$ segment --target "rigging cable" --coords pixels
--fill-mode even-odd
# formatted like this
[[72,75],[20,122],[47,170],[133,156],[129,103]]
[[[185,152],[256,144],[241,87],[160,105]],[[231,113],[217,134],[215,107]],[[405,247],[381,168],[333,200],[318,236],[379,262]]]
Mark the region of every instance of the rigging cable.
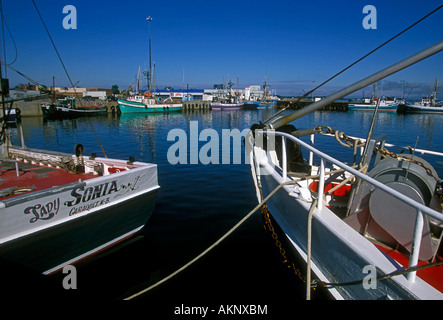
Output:
[[[18,52],[15,40],[6,22],[5,18],[3,14],[3,10],[1,10],[0,13],[1,13],[1,17],[5,27],[9,34],[11,38],[12,42],[14,46],[15,52],[15,56],[12,62],[9,63],[9,65],[13,64],[17,60],[18,54]],[[5,62],[6,60],[6,53],[5,55]]]
[[438,7],[405,29],[399,33],[383,43],[371,51],[354,62],[331,77],[299,98],[294,102],[289,104],[281,110],[272,116],[268,119],[264,121],[264,124],[268,123],[271,120],[284,111],[292,105],[297,103],[310,94],[342,73],[350,68],[370,55],[387,44],[407,31],[425,19],[443,7],[443,4]]
[[41,86],[42,87],[46,87],[46,86],[41,84],[24,74],[18,70],[10,66],[12,65],[8,64],[4,61],[0,60],[0,63],[4,64],[7,67],[14,71],[21,76],[27,80],[35,85]]
[[[32,1],[37,12],[40,18],[49,38],[61,63],[70,83],[74,91],[75,96],[76,92],[75,87],[72,80],[62,59],[59,53],[51,36],[42,16],[34,0],[32,0]],[[89,117],[86,117],[91,128],[96,138],[105,157],[106,159],[107,157],[101,142],[98,137],[90,121]],[[81,100],[79,100],[80,103],[83,107]]]

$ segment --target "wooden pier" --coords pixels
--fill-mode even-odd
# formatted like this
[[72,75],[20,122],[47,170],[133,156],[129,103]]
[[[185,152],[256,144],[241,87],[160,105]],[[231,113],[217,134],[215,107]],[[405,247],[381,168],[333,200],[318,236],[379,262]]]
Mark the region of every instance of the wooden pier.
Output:
[[209,101],[197,100],[192,100],[190,101],[183,101],[183,110],[211,110],[211,106]]

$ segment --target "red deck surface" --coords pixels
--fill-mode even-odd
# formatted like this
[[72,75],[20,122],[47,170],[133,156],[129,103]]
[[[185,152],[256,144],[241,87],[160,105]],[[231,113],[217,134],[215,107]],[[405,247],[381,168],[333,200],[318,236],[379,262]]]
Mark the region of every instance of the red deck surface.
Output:
[[[417,271],[417,276],[428,283],[441,292],[443,292],[443,265],[439,265],[441,266],[431,267]],[[409,259],[405,256],[397,251],[382,247],[377,245],[378,248],[389,255],[392,258],[406,268],[408,268],[409,264]],[[427,264],[427,262],[419,261],[417,266],[421,266]]]
[[[19,191],[15,188],[27,188],[32,189],[28,192],[44,190],[56,186],[63,185],[78,181],[79,179],[86,180],[97,176],[90,174],[83,174],[71,173],[64,169],[60,169],[53,167],[49,167],[36,165],[26,164],[19,162],[19,177],[17,177],[15,166],[15,164],[11,162],[0,162],[0,192],[11,187],[11,191]],[[12,192],[5,195],[0,195],[0,200],[2,200],[27,193],[27,192]]]

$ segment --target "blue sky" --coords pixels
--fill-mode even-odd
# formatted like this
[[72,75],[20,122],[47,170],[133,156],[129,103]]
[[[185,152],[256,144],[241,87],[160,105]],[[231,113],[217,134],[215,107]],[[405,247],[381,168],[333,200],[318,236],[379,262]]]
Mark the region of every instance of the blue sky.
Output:
[[[148,16],[152,16],[151,29],[152,59],[156,66],[156,83],[159,88],[167,86],[182,88],[188,84],[193,88],[207,88],[216,83],[230,80],[236,83],[238,78],[241,87],[257,84],[262,85],[266,74],[272,89],[283,95],[299,95],[325,80],[440,5],[436,0],[405,0],[275,1],[169,1],[35,0],[73,81],[82,87],[111,87],[114,83],[123,89],[134,83],[139,64],[143,70],[148,65]],[[12,66],[38,82],[50,86],[54,75],[58,86],[69,86],[67,78],[31,1],[2,0],[3,14],[17,46],[17,58]],[[443,8],[412,29],[319,90],[317,94],[324,95],[360,79],[441,40],[443,33]],[[379,87],[383,87],[383,94],[400,94],[400,80],[406,81],[405,96],[428,94],[429,88],[437,77],[443,82],[443,52],[384,80]],[[364,5],[374,5],[377,10],[377,29],[365,30],[361,22],[366,15],[362,12]],[[74,5],[77,11],[77,29],[64,30],[62,22],[66,15],[62,12],[65,5]],[[16,54],[11,38],[6,31],[6,61],[11,62]],[[12,86],[28,82],[9,69],[8,74]],[[365,93],[370,94],[369,87]]]

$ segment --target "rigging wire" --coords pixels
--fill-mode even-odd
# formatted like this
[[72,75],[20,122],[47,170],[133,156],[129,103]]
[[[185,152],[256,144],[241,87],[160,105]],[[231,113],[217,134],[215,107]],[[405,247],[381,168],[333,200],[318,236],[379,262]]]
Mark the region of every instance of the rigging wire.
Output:
[[[16,62],[18,56],[18,52],[15,40],[6,22],[6,20],[3,14],[3,10],[0,10],[2,20],[6,29],[8,32],[11,38],[12,42],[14,46],[15,54],[15,56],[12,62],[9,63],[9,65],[10,65]],[[4,56],[5,60],[6,60],[6,55]],[[4,37],[3,38],[4,40]]]
[[0,60],[0,64],[1,63],[7,67],[14,71],[21,76],[27,80],[35,85],[41,86],[42,87],[46,87],[46,86],[39,83],[26,75],[18,70],[10,66],[12,65],[8,64],[4,61]]
[[[76,92],[74,84],[61,57],[61,56],[58,51],[50,33],[39,10],[34,0],[32,0],[32,1],[37,12],[49,38],[58,57],[67,76],[75,95],[76,95]],[[107,158],[107,156],[105,152],[101,142],[98,137],[90,121],[89,117],[86,117],[91,128],[98,142],[103,153],[105,158]],[[81,100],[79,100],[79,101],[83,108],[83,106]]]
[[335,78],[350,68],[370,55],[398,37],[416,25],[427,18],[431,15],[439,10],[443,7],[443,4],[438,7],[423,17],[412,24],[408,27],[380,45],[354,62],[331,77],[299,98],[294,102],[290,103],[284,108],[263,122],[265,124],[287,109],[292,105],[294,105],[315,91],[322,86]]

